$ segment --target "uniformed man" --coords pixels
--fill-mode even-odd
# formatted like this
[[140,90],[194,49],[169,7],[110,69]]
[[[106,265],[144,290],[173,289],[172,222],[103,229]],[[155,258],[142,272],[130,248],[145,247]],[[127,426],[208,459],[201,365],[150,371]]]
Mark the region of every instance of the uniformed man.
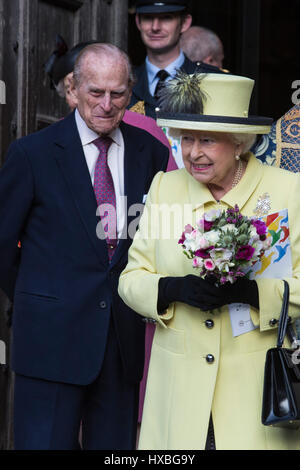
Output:
[[188,10],[188,0],[166,0],[159,2],[152,0],[138,0],[136,4],[136,25],[140,32],[142,40],[146,48],[147,56],[143,64],[134,70],[137,79],[137,83],[134,87],[129,108],[135,107],[133,109],[155,118],[155,109],[158,105],[157,96],[160,88],[165,80],[172,78],[176,73],[176,69],[181,69],[188,73],[192,73],[196,70],[205,73],[216,73],[221,71],[216,67],[200,62],[192,62],[186,57],[180,48],[180,40],[181,34],[188,30],[192,22],[192,17]]

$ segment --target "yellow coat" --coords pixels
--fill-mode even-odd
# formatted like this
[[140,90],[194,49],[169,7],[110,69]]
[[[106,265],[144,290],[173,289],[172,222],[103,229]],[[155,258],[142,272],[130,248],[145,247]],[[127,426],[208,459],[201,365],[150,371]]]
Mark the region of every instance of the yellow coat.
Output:
[[[259,198],[267,192],[270,197],[270,213],[288,208],[293,268],[293,278],[287,279],[290,286],[290,315],[295,318],[300,316],[300,176],[280,169],[263,165],[250,153],[245,174],[239,184],[225,195],[218,205],[207,188],[195,180],[185,169],[156,175],[151,187],[137,234],[129,252],[129,261],[120,278],[119,293],[127,304],[142,315],[157,320],[157,325],[152,349],[139,445],[140,449],[203,449],[205,445],[210,414],[212,410],[217,449],[300,449],[300,430],[288,430],[266,427],[261,424],[261,409],[264,367],[266,350],[276,345],[277,328],[269,325],[271,318],[279,318],[282,301],[283,283],[278,279],[258,279],[260,311],[251,308],[252,321],[260,327],[233,339],[229,314],[227,306],[212,312],[205,312],[181,303],[172,303],[164,316],[158,316],[156,308],[159,278],[163,276],[183,276],[191,273],[196,274],[178,242],[185,224],[194,224],[204,212],[218,207],[225,208],[238,204],[243,215],[253,216]],[[164,214],[159,225],[155,216],[149,216],[149,208],[162,207],[162,204],[171,205],[174,213],[180,207],[185,207],[185,214],[181,224],[176,224]],[[208,319],[213,319],[214,327],[209,329],[204,322]],[[206,354],[212,354],[215,359],[213,363],[206,362]],[[167,226],[172,228],[170,234],[163,233]]]

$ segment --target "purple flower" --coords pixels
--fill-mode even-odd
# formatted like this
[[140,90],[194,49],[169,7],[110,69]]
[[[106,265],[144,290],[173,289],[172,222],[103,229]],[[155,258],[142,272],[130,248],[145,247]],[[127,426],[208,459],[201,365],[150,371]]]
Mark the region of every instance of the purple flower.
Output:
[[210,257],[210,253],[209,255],[208,251],[211,247],[210,246],[207,250],[201,249],[200,249],[196,251],[195,252],[195,256],[200,257],[198,258],[209,259]]
[[237,258],[235,259],[247,260],[247,261],[251,260],[252,257],[255,252],[255,250],[252,246],[248,245],[242,245],[238,250],[235,257]]
[[185,240],[186,240],[185,233],[186,232],[183,232],[180,239],[179,238],[178,244],[184,244]]
[[213,221],[208,221],[204,220],[204,231],[210,231],[214,223]]
[[190,233],[194,230],[192,226],[189,224],[185,226],[185,229],[181,236],[181,237],[178,242],[178,244],[184,244],[185,239],[186,241],[186,237],[185,235],[186,233]]
[[266,227],[265,223],[259,220],[253,220],[252,223],[255,226],[257,234],[261,236],[266,235],[267,231],[267,227]]

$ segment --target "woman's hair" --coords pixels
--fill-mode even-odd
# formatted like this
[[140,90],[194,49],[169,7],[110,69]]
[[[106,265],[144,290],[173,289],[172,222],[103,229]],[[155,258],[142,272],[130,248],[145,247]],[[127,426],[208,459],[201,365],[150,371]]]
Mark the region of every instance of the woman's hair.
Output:
[[111,44],[105,43],[96,43],[87,46],[80,52],[76,60],[74,67],[73,76],[76,86],[80,85],[81,81],[81,68],[85,58],[89,53],[93,53],[96,55],[104,55],[108,57],[116,56],[123,60],[127,67],[128,73],[128,85],[131,89],[135,83],[135,80],[130,60],[127,54],[117,47]]
[[[256,134],[238,133],[226,132],[222,132],[225,134],[237,145],[242,144],[243,150],[242,149],[242,154],[247,153],[252,147],[256,141],[257,136]],[[169,131],[169,135],[174,138],[180,138],[185,131],[186,133],[186,129],[182,129],[170,128]],[[199,130],[199,132],[217,132],[212,130],[211,131]]]
[[227,135],[231,138],[233,142],[237,144],[241,144],[243,148],[242,154],[246,153],[251,149],[254,144],[256,140],[257,136],[256,134],[236,133],[228,133]]

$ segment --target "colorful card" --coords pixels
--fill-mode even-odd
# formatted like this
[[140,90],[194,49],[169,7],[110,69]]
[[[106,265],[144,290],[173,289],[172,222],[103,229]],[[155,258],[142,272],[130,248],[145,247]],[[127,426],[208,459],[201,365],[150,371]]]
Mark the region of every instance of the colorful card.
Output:
[[288,213],[287,209],[282,210],[261,218],[266,224],[268,231],[268,236],[272,240],[270,248],[265,253],[263,257],[256,263],[252,267],[250,271],[250,279],[267,278],[280,278],[280,279],[292,277],[293,272],[292,267],[291,247],[290,244],[289,232]]

